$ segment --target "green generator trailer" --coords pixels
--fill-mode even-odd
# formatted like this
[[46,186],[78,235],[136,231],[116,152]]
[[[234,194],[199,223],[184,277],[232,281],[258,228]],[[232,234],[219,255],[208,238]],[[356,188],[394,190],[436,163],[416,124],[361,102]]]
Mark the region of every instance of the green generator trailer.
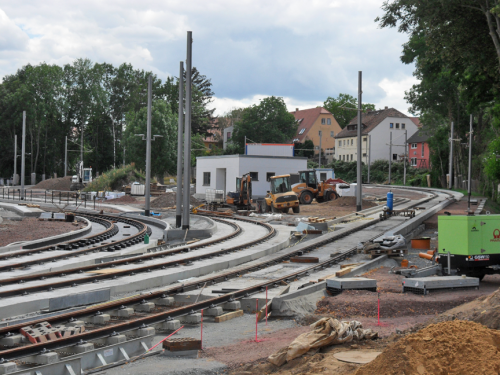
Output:
[[445,274],[448,269],[448,262],[450,262],[452,273],[476,277],[482,279],[485,275],[490,274],[500,273],[500,215],[482,215],[478,216],[456,215],[438,216],[438,262],[440,263]]

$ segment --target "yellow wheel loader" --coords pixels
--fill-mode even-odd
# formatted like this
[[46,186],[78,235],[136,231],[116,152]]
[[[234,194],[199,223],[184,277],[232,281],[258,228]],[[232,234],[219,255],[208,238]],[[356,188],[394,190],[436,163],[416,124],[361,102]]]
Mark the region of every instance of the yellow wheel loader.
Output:
[[271,211],[275,213],[279,212],[288,213],[291,207],[294,213],[300,213],[299,201],[296,193],[292,191],[290,181],[290,175],[283,175],[279,176],[274,176],[270,178],[270,189],[264,199],[265,207],[264,211],[269,212]]

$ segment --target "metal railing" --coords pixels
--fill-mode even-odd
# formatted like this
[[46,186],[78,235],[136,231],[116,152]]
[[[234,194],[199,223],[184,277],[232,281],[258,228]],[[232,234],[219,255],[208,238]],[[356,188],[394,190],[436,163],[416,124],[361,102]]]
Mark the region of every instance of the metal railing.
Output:
[[81,193],[73,191],[45,191],[26,189],[23,191],[19,188],[2,188],[0,195],[2,199],[17,201],[46,203],[57,204],[64,204],[68,205],[74,203],[77,207],[83,205],[85,209],[89,201],[89,205],[93,205],[94,210],[96,207],[96,202],[98,199],[96,195],[92,195],[85,193]]

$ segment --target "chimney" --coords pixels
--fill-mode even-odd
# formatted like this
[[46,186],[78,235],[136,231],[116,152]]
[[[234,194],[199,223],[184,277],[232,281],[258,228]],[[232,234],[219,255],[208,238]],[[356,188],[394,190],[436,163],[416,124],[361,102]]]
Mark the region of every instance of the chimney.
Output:
[[299,110],[299,108],[296,108],[296,112],[300,111]]
[[385,106],[385,110],[389,109],[388,108],[388,106]]

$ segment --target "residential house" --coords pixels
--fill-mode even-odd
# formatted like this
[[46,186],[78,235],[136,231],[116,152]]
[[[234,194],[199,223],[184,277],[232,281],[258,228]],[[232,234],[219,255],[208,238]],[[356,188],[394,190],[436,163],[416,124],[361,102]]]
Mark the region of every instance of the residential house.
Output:
[[303,110],[298,109],[292,113],[298,123],[298,129],[292,143],[303,143],[307,140],[311,140],[313,142],[315,150],[315,154],[319,154],[320,138],[321,136],[321,148],[325,152],[321,155],[325,158],[327,162],[331,162],[335,154],[335,137],[342,130],[332,114],[324,108],[320,107]]
[[[384,109],[371,111],[362,114],[362,162],[366,164],[380,159],[388,161],[390,157],[393,161],[401,160],[401,155],[404,155],[405,141],[405,130],[408,138],[417,132],[418,128],[414,121],[409,117],[393,108],[384,107]],[[350,122],[336,137],[336,146],[335,157],[337,160],[350,161],[357,161],[357,115]],[[390,138],[392,132],[392,151],[390,156]]]
[[427,169],[430,168],[430,153],[429,146],[427,142],[430,136],[426,134],[421,130],[419,130],[410,137],[409,137],[407,141],[408,145],[408,156],[411,166],[415,168],[423,168]]
[[218,122],[216,118],[212,118],[210,121],[210,128],[207,130],[209,134],[204,137],[203,142],[206,149],[211,151],[219,142],[221,137],[221,131],[218,126]]

